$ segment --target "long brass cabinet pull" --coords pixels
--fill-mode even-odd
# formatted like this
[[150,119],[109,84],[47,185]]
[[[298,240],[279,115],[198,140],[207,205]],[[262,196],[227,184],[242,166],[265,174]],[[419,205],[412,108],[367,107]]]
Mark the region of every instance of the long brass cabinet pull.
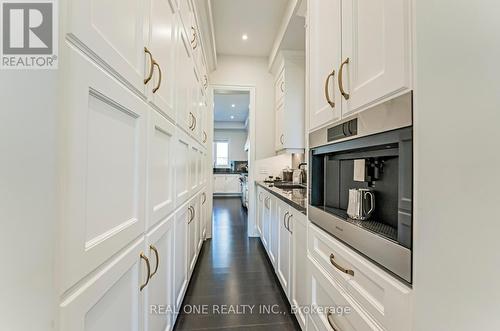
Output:
[[331,254],[330,255],[330,260],[331,264],[337,268],[339,270],[344,273],[349,274],[349,275],[354,276],[354,272],[353,270],[344,268],[338,264],[335,260],[335,257],[333,253]]
[[284,81],[281,81],[280,88],[281,92],[284,92]]
[[207,140],[207,134],[204,130],[203,132],[204,137],[203,142],[204,144]]
[[283,145],[284,143],[284,134],[281,134],[280,139],[281,144]]
[[290,228],[290,218],[293,218],[293,214],[290,214],[287,219],[287,223],[286,227],[290,233],[294,233],[293,232]]
[[161,69],[159,65],[156,61],[153,61],[153,66],[156,66],[158,68],[159,74],[159,78],[157,86],[154,88],[153,88],[152,92],[154,93],[160,88],[162,79],[162,73]]
[[191,40],[191,44],[194,50],[195,49],[196,49],[198,45],[197,39],[197,35],[195,27],[191,26],[192,34],[193,39]]
[[329,86],[330,78],[334,78],[335,72],[335,70],[333,70],[327,77],[325,81],[325,85],[324,89],[325,97],[327,101],[331,108],[334,108],[335,106],[335,102],[331,100],[329,93]]
[[343,67],[347,64],[349,63],[349,58],[345,58],[347,59],[343,62],[342,63],[339,69],[338,82],[340,91],[344,98],[347,100],[351,97],[350,96],[349,94],[345,92],[343,85]]
[[189,128],[189,129],[193,130],[194,120],[194,116],[192,112],[189,112],[190,120],[191,125],[190,123]]
[[203,201],[202,199],[202,204],[205,204],[206,200],[206,193],[204,192],[202,193]]
[[327,320],[329,324],[333,331],[339,331],[335,326],[335,325],[332,320],[332,316],[334,315],[332,313],[329,308],[327,315]]
[[151,273],[149,277],[150,279],[157,273],[159,265],[159,254],[157,249],[154,245],[150,245],[149,248],[153,251],[155,255],[156,263],[154,271]]
[[141,251],[140,258],[142,259],[146,262],[147,272],[147,277],[145,283],[140,286],[140,291],[141,291],[148,285],[150,278],[150,265],[149,260]]
[[197,120],[195,116],[193,115],[194,124],[192,125],[194,125],[192,130],[194,131],[196,128],[197,124]]
[[144,52],[149,55],[150,61],[150,67],[148,76],[144,79],[144,84],[147,84],[151,79],[153,75],[154,64],[155,62],[153,58],[152,53],[149,51],[147,47],[144,47]]
[[284,215],[283,219],[283,223],[285,228],[288,229],[286,224],[286,220],[285,220],[287,216],[289,213],[290,212],[286,212]]

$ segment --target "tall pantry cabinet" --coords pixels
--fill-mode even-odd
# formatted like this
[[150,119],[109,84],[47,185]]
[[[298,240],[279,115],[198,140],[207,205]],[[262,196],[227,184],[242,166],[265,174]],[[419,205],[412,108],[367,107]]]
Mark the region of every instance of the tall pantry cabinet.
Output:
[[[59,329],[75,331],[91,330],[139,330],[158,331],[171,330],[177,317],[174,311],[180,305],[205,235],[208,215],[206,197],[210,193],[206,176],[209,168],[207,134],[211,128],[207,97],[208,77],[201,40],[189,41],[193,29],[199,33],[194,2],[182,1],[182,7],[176,0],[107,0],[94,2],[71,0],[61,4],[60,91],[61,140],[60,153],[60,167],[62,171],[60,236],[58,252]],[[181,10],[187,2],[188,11]]]

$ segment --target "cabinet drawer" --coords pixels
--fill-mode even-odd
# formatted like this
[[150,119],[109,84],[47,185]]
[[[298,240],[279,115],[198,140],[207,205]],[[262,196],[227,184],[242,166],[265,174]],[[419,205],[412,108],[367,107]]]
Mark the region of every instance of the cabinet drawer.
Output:
[[[410,302],[411,289],[388,274],[361,256],[345,245],[314,225],[310,225],[308,233],[308,250],[311,257],[330,277],[372,317],[379,323],[389,330],[410,330]],[[342,271],[344,268],[347,272]]]
[[317,330],[323,330],[327,331],[336,330],[349,331],[354,330],[358,331],[365,330],[382,330],[382,328],[372,319],[348,296],[344,294],[342,289],[337,282],[331,280],[319,266],[313,261],[311,261],[311,277],[310,282],[312,298],[312,306],[311,317],[313,324]]

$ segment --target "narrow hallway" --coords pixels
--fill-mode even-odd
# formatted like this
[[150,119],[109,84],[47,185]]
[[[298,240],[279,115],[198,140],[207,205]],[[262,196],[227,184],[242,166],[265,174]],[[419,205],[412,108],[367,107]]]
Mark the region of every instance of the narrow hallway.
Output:
[[272,266],[267,258],[266,253],[258,238],[248,238],[246,229],[247,217],[246,211],[241,207],[241,200],[237,198],[215,198],[213,213],[214,218],[213,229],[213,239],[206,241],[203,247],[195,270],[188,288],[175,329],[180,330],[220,329],[229,330],[300,330],[293,316],[289,314],[290,309],[274,274]]

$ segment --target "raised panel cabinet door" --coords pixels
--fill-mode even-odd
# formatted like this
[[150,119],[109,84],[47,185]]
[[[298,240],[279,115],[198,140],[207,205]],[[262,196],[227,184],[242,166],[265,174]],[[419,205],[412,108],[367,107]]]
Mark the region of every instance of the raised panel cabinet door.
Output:
[[288,298],[290,298],[290,274],[291,252],[291,234],[288,228],[288,226],[292,214],[287,204],[277,200],[277,210],[278,234],[277,238],[278,242],[277,273],[279,279],[283,289]]
[[121,1],[107,0],[94,0],[88,1],[70,0],[67,7],[67,40],[73,45],[92,58],[103,67],[110,71],[113,75],[138,93],[143,94],[145,89],[143,81],[147,72],[145,60],[147,56],[144,51],[146,44],[146,32],[144,26],[145,1],[139,0],[125,0]]
[[340,119],[342,103],[337,81],[338,77],[338,69],[341,62],[341,0],[308,0],[308,21],[307,28],[308,44],[309,86],[309,131],[313,130],[339,119]]
[[208,221],[209,223],[211,219],[208,212],[207,189],[205,189],[201,194],[201,214],[200,212],[201,222],[200,220],[201,227],[200,236],[201,244],[203,244],[203,242],[206,238],[207,227]]
[[[150,104],[156,109],[161,112],[166,116],[175,121],[175,109],[174,105],[175,85],[176,80],[174,76],[175,72],[174,67],[174,60],[176,43],[177,27],[175,16],[175,5],[174,0],[149,0],[149,49],[154,59],[154,73],[153,77],[148,83],[150,94]],[[151,59],[148,59],[147,64],[151,65]]]
[[[291,283],[290,292],[291,296],[291,305],[297,308],[300,308],[309,306],[309,294],[308,287],[304,285],[304,279],[308,279],[309,268],[307,253],[307,216],[298,212],[294,212],[289,226],[292,230],[292,250],[291,271],[291,275],[290,279]],[[302,328],[305,329],[306,323],[306,312],[302,309],[297,309],[296,317]]]
[[174,321],[173,311],[174,303],[174,293],[173,289],[174,267],[173,255],[174,243],[174,215],[172,215],[164,220],[148,234],[146,238],[148,257],[150,262],[151,274],[148,286],[144,288],[145,304],[144,311],[144,330],[151,331],[163,331],[172,329]]
[[257,218],[256,225],[259,236],[262,238],[263,233],[262,232],[263,211],[263,200],[264,198],[263,193],[261,187],[257,188],[257,198],[256,202],[257,210]]
[[197,161],[198,165],[197,164],[198,173],[198,177],[197,175],[198,181],[198,186],[200,187],[204,184],[205,180],[205,175],[204,171],[205,167],[204,158],[204,151],[201,149],[199,149],[197,157]]
[[411,47],[410,14],[411,5],[409,0],[342,0],[342,60],[345,64],[342,69],[344,89],[349,98],[343,97],[342,106],[343,116],[353,113],[407,91],[411,88]]
[[190,157],[191,149],[190,144],[190,140],[188,136],[181,130],[177,128],[176,132],[175,163],[175,169],[176,205],[178,206],[185,202],[189,197],[191,190],[191,184]]
[[198,230],[199,210],[198,197],[193,198],[188,204],[190,209],[190,217],[188,221],[188,279],[193,272],[196,262],[197,255],[198,249]]
[[174,160],[176,156],[175,149],[176,148],[175,125],[173,124],[157,111],[151,109],[149,113],[150,114],[149,129],[149,142],[148,165],[149,169],[148,176],[148,228],[150,228],[158,222],[163,219],[174,210],[174,192],[175,188],[174,181]]
[[225,192],[227,193],[236,194],[241,193],[241,187],[239,177],[239,175],[226,175]]
[[189,162],[190,176],[190,189],[192,194],[198,189],[199,185],[199,164],[198,160],[199,156],[199,149],[196,144],[192,144],[190,148]]
[[269,254],[269,250],[270,228],[270,222],[271,208],[270,199],[267,193],[263,193],[263,226],[262,230],[263,234],[262,238],[263,244],[265,248],[267,253]]
[[66,84],[64,90],[64,143],[62,147],[61,157],[65,170],[62,175],[62,210],[60,259],[61,265],[61,294],[132,241],[145,231],[145,188],[147,104],[107,74],[103,70],[69,46],[64,48],[66,63],[62,70]]
[[176,46],[176,70],[175,77],[177,77],[176,82],[176,97],[175,101],[176,107],[176,123],[187,132],[191,133],[192,128],[194,124],[194,114],[192,113],[193,89],[192,90],[193,82],[193,61],[190,49],[189,41],[183,29],[178,29],[178,42]]
[[141,285],[147,283],[148,276],[145,259],[140,258],[144,245],[145,240],[141,239],[114,258],[93,276],[80,285],[72,294],[62,299],[59,306],[60,316],[60,330],[85,331],[119,330],[128,331],[143,331],[143,326],[142,312],[143,310],[143,293],[140,289]]
[[186,204],[178,210],[175,215],[174,255],[174,303],[177,312],[180,309],[187,286],[188,282],[188,223],[191,217],[191,212],[188,204]]
[[279,227],[280,221],[278,218],[277,198],[270,196],[269,202],[271,206],[271,210],[269,220],[270,231],[269,242],[269,256],[274,268],[277,268],[279,244]]
[[285,137],[285,129],[284,125],[285,117],[285,110],[283,102],[276,110],[275,115],[275,150],[278,151],[282,150],[284,147],[287,137]]

